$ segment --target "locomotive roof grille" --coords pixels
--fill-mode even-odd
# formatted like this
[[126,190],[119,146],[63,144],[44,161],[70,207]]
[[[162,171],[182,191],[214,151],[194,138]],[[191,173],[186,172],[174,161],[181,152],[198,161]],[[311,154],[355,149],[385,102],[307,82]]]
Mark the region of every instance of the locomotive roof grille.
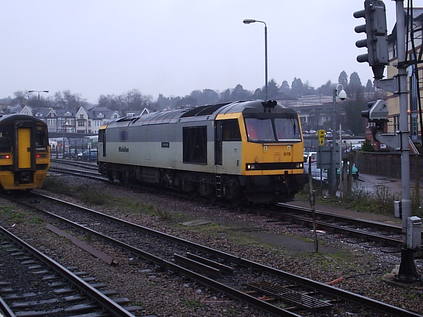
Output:
[[228,101],[227,103],[223,103],[214,105],[209,105],[197,107],[190,110],[181,115],[181,118],[184,117],[201,116],[206,115],[210,115],[215,112],[215,111],[228,104],[230,103]]
[[[127,126],[135,126],[161,124],[168,124],[180,122],[199,121],[203,121],[214,120],[218,114],[242,113],[245,116],[252,116],[255,114],[264,114],[277,117],[296,117],[297,113],[293,110],[280,105],[273,101],[269,105],[261,100],[251,100],[249,101],[239,101],[223,103],[212,105],[201,106],[189,109],[179,109],[155,112],[134,117],[126,117],[120,118],[108,124],[108,128]],[[266,111],[265,106],[269,106],[270,111]]]

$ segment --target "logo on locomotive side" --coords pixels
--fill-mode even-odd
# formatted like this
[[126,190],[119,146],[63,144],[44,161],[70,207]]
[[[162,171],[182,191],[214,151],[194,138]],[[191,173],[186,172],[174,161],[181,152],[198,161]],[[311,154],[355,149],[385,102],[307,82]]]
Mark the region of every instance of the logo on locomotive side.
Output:
[[119,146],[118,151],[121,152],[129,152],[129,148],[125,146]]

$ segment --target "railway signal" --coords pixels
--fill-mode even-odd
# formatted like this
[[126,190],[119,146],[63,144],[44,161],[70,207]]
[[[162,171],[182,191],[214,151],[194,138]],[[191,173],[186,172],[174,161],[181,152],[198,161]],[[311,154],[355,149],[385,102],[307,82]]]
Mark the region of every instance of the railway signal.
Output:
[[388,52],[387,29],[385,4],[380,0],[365,0],[364,5],[364,10],[354,12],[353,16],[356,18],[365,18],[365,24],[355,27],[355,32],[360,33],[366,33],[367,38],[356,42],[356,46],[360,48],[363,47],[367,47],[367,54],[364,54],[357,56],[357,61],[361,63],[366,61],[372,67],[375,79],[382,79],[385,66],[388,64]]
[[318,138],[319,142],[319,145],[322,146],[325,144],[325,140],[326,132],[325,130],[318,130],[317,133]]

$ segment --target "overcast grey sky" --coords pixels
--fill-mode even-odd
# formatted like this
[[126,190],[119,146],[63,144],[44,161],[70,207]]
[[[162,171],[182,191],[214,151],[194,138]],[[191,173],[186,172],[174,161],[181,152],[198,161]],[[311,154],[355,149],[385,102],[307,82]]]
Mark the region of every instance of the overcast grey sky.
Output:
[[[284,80],[292,81],[295,76],[317,88],[328,80],[337,81],[340,71],[345,70],[349,75],[354,71],[358,72],[364,84],[372,75],[367,63],[363,64],[356,63],[356,56],[366,50],[356,48],[354,44],[356,40],[363,38],[363,34],[355,34],[353,28],[362,22],[352,16],[353,12],[363,9],[363,0],[314,0],[302,1],[276,0],[55,0],[2,0],[1,4],[0,37],[2,47],[0,51],[0,97],[12,96],[14,91],[34,89],[55,91],[68,89],[85,97],[91,102],[96,102],[100,94],[119,94],[135,88],[154,97],[161,93],[168,95],[185,95],[196,89],[210,88],[222,91],[239,83],[251,90],[264,85],[264,28],[262,24],[242,24],[243,18],[253,18],[266,21],[268,25],[268,44],[269,78],[274,78],[279,84]],[[395,1],[385,0],[388,20],[388,33],[392,30],[395,19]],[[416,0],[415,5],[422,5],[423,0]]]

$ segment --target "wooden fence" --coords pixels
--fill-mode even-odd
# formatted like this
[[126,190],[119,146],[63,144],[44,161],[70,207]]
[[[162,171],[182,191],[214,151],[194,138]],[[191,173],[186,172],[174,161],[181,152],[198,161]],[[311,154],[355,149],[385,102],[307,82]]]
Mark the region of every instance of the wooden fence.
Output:
[[[401,157],[400,153],[392,152],[360,152],[362,151],[354,153],[356,154],[355,160],[361,173],[367,174],[384,176],[392,178],[401,178]],[[423,161],[423,156],[419,156],[414,154],[410,154],[410,176],[412,181],[418,174],[422,175]]]

